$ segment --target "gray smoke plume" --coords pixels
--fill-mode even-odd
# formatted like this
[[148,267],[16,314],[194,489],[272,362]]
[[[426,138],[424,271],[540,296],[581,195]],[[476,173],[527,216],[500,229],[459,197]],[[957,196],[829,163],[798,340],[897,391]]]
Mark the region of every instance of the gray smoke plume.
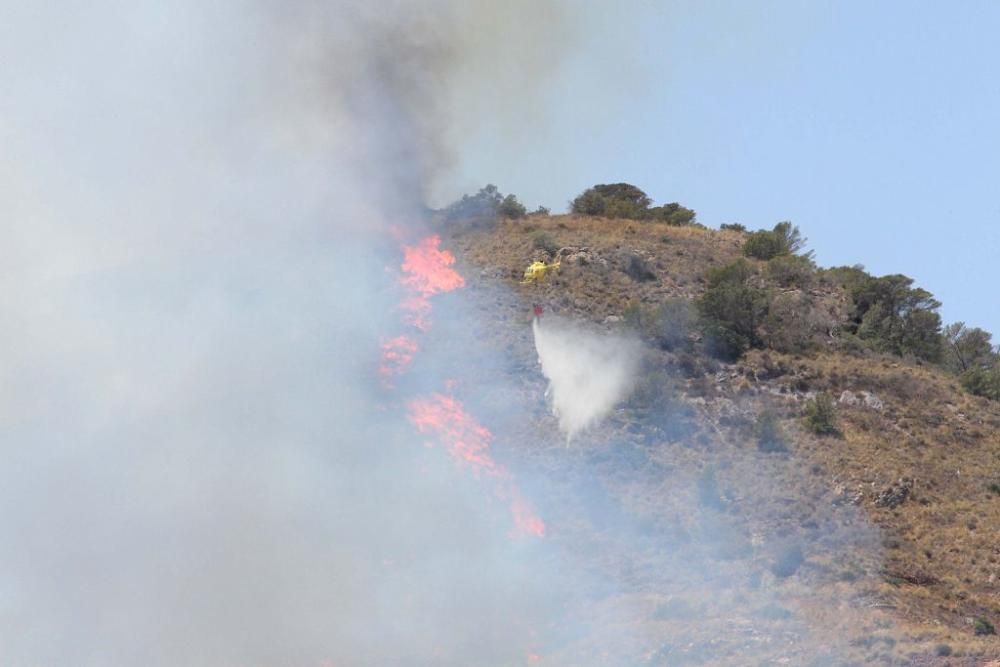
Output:
[[[692,599],[714,604],[701,614],[729,630],[728,604],[746,592],[741,564],[716,573],[706,553],[744,553],[755,538],[729,526],[720,509],[700,526],[690,517],[691,472],[612,438],[538,461],[534,476],[518,474],[525,495],[556,528],[543,542],[509,538],[509,508],[405,422],[404,394],[387,391],[377,377],[379,341],[399,332],[396,233],[416,233],[427,201],[447,176],[463,134],[477,124],[512,128],[574,36],[574,13],[556,2],[414,1],[16,2],[0,0],[0,518],[0,663],[7,665],[523,665],[541,641],[549,664],[634,664],[664,644],[661,627],[630,622],[650,617],[649,590],[681,581]],[[474,377],[500,397],[518,393],[491,374],[501,364],[467,333],[467,305],[457,296],[436,318],[407,386],[437,392],[450,378]],[[497,441],[535,435],[514,417],[521,405],[490,401]],[[724,468],[718,485],[742,490],[742,475]],[[665,484],[642,485],[642,475],[671,476]],[[664,512],[660,488],[678,489]]]
[[502,664],[525,654],[527,609],[541,609],[518,545],[507,538],[507,513],[445,456],[429,456],[375,377],[378,339],[396,326],[391,226],[414,226],[433,181],[447,169],[453,146],[449,128],[467,123],[541,55],[530,50],[499,68],[503,76],[480,80],[473,70],[505,42],[529,3],[441,2],[182,2],[3,3],[0,25],[0,179],[0,519],[0,662],[10,665],[400,664]]

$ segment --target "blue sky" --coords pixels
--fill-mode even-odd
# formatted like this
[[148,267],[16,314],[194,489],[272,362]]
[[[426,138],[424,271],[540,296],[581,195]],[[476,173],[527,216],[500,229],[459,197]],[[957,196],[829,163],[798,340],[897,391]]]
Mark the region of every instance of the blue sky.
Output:
[[613,10],[598,2],[581,3],[577,37],[557,72],[545,80],[542,113],[526,104],[519,122],[485,126],[465,143],[452,189],[458,191],[490,180],[533,206],[540,203],[559,211],[581,189],[598,182],[630,181],[646,190],[657,202],[678,201],[695,209],[706,226],[735,221],[757,229],[789,218],[802,229],[822,266],[861,263],[874,274],[905,273],[944,302],[943,317],[1000,333],[1000,307],[997,300],[1000,200],[995,193],[1000,161],[1000,3],[858,2],[635,2]]

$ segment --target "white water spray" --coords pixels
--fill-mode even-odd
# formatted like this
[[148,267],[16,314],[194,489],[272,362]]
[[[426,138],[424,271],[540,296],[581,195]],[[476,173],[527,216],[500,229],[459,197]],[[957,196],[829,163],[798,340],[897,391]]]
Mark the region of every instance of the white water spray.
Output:
[[562,321],[547,318],[544,323],[537,317],[533,323],[534,340],[542,370],[549,383],[547,394],[551,398],[553,412],[559,422],[560,429],[567,437],[567,446],[575,435],[607,415],[617,403],[624,399],[632,388],[639,357],[639,345],[637,341],[619,336],[600,335],[582,330]]

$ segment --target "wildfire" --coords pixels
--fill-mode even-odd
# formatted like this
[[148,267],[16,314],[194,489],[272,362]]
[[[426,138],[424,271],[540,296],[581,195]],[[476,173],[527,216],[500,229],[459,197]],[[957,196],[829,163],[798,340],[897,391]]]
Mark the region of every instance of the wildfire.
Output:
[[[426,397],[414,399],[407,403],[409,420],[420,433],[434,434],[451,456],[471,468],[476,475],[493,479],[495,494],[509,505],[516,533],[542,537],[546,526],[534,513],[508,470],[495,462],[490,453],[492,433],[466,412],[461,403],[450,394],[433,393]],[[431,296],[461,288],[465,283],[461,275],[451,267],[456,259],[451,253],[440,248],[440,237],[432,234],[413,245],[403,245],[404,258],[400,268],[402,273],[400,283],[407,292],[400,306],[406,322],[424,333],[430,331]],[[383,341],[381,359],[378,371],[386,386],[391,388],[391,379],[407,371],[419,348],[415,339],[405,334]],[[451,391],[455,381],[446,381],[446,391]]]
[[385,382],[389,383],[392,377],[403,373],[411,364],[418,349],[416,341],[405,335],[401,335],[386,341],[382,345],[382,352],[379,373]]
[[490,454],[491,432],[466,412],[459,401],[448,395],[433,393],[430,397],[412,400],[408,405],[410,420],[420,433],[434,433],[451,456],[469,466],[477,476],[487,476],[496,480],[496,494],[509,503],[517,532],[542,537],[545,531],[544,523],[532,511],[516,485],[507,469],[497,464]]
[[422,239],[416,246],[404,246],[404,260],[401,266],[404,275],[400,282],[409,292],[402,305],[408,323],[423,331],[428,331],[430,327],[429,315],[431,310],[430,297],[436,294],[461,288],[465,285],[463,277],[451,267],[455,261],[454,255],[446,250],[440,250],[440,236],[434,235]]

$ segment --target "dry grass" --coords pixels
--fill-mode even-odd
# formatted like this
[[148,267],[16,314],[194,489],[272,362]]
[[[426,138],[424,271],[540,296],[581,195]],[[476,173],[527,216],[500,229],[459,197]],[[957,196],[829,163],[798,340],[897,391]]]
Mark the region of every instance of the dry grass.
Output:
[[[1000,480],[1000,406],[963,393],[954,378],[937,369],[877,355],[854,356],[830,349],[802,357],[754,351],[732,367],[708,363],[686,376],[674,374],[671,394],[656,415],[636,409],[623,410],[566,451],[542,407],[517,442],[550,444],[517,449],[527,464],[567,486],[554,485],[549,510],[561,527],[551,539],[563,543],[589,567],[615,578],[620,594],[599,602],[588,601],[580,614],[612,618],[620,607],[648,609],[639,620],[617,630],[645,647],[644,664],[753,664],[786,658],[797,665],[826,650],[861,664],[977,664],[962,656],[1000,656],[996,637],[975,637],[970,620],[984,615],[1000,626],[1000,495],[990,492],[988,483]],[[458,251],[472,290],[483,304],[482,341],[507,353],[529,401],[544,406],[527,328],[529,303],[541,302],[550,310],[596,322],[623,314],[631,303],[649,309],[669,298],[693,298],[701,292],[705,270],[740,257],[741,234],[641,222],[557,216],[503,222],[492,230],[453,230],[448,243]],[[572,491],[580,470],[596,482],[623,516],[670,545],[670,553],[624,551],[606,526],[587,519]],[[523,287],[516,281],[537,252],[530,237],[540,229],[562,247],[586,247],[608,264],[566,265],[557,278]],[[874,394],[881,407],[837,404],[838,437],[820,437],[807,432],[801,421],[803,402],[818,391]],[[767,408],[778,415],[790,452],[762,455],[752,436],[753,418]],[[771,574],[777,550],[790,541],[803,544],[804,565],[788,579]],[[621,259],[630,252],[644,257],[656,272],[656,281],[636,282],[623,273]],[[681,580],[669,575],[675,559],[712,564],[712,569]],[[551,651],[568,665],[588,652],[586,639]],[[651,368],[677,368],[677,356],[657,350],[648,357]],[[906,479],[907,494],[896,506],[880,503],[879,496],[901,484]],[[734,584],[706,600],[703,590],[722,579]],[[663,637],[688,637],[689,647],[663,647]],[[808,633],[808,628],[824,628],[837,640]],[[790,643],[781,638],[791,633],[800,639]],[[937,655],[944,644],[952,656]]]

